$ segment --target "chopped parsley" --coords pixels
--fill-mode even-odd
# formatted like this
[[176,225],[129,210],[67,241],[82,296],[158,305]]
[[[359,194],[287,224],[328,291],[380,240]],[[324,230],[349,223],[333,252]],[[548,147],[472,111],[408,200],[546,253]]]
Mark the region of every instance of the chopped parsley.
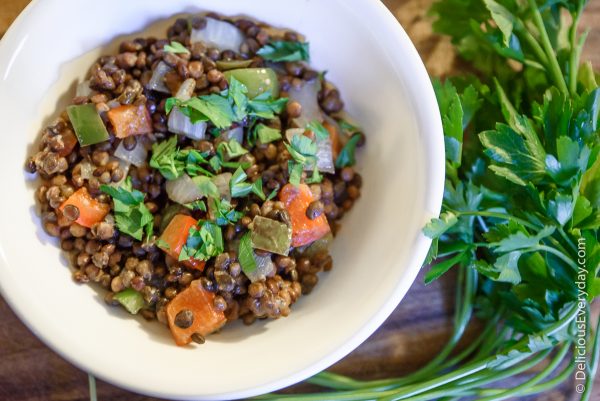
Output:
[[227,199],[220,200],[217,198],[211,198],[209,200],[216,224],[220,226],[225,226],[230,224],[234,224],[242,218],[244,214],[236,210]]
[[210,221],[204,221],[199,229],[195,226],[190,228],[189,235],[185,244],[182,248],[179,257],[179,261],[183,261],[191,259],[203,260],[207,260],[218,255],[223,252],[224,246],[221,228],[217,224]]
[[285,145],[293,160],[288,161],[289,182],[296,186],[300,184],[302,173],[306,166],[313,166],[313,174],[308,183],[314,183],[319,182],[323,179],[316,166],[317,159],[316,155],[317,151],[317,143],[304,135],[294,135],[289,144],[285,143]]
[[265,200],[266,198],[262,188],[262,178],[257,179],[254,183],[247,183],[247,175],[241,167],[238,167],[234,174],[232,176],[230,183],[231,197],[243,197],[253,193],[258,196],[261,200]]
[[291,61],[289,62],[298,61],[308,61],[310,57],[309,54],[309,43],[305,42],[289,41],[272,41],[258,50],[257,54],[266,60],[276,62]]
[[117,227],[120,232],[131,236],[141,242],[144,231],[147,240],[152,236],[154,220],[153,216],[144,204],[144,193],[132,188],[131,177],[127,177],[123,183],[118,187],[103,185],[100,186],[101,191],[111,196],[114,204],[115,220]]
[[330,137],[329,132],[319,121],[315,120],[307,124],[306,128],[314,133],[317,139],[321,141],[326,140]]
[[267,126],[263,124],[259,124],[255,126],[254,131],[255,134],[261,144],[267,144],[278,140],[282,138],[280,130],[273,128]]
[[243,271],[247,276],[256,270],[257,266],[253,251],[251,238],[251,234],[252,233],[248,232],[243,235],[240,241],[238,251],[238,259],[241,267]]
[[151,167],[156,169],[168,180],[172,180],[176,179],[185,173],[193,177],[199,175],[213,176],[214,174],[201,166],[210,164],[204,154],[193,149],[181,150],[177,149],[177,136],[171,136],[168,140],[158,143],[153,144],[152,149],[152,156],[149,163]]
[[340,152],[335,162],[335,166],[338,168],[342,168],[347,166],[351,166],[355,164],[355,153],[356,147],[361,138],[359,134],[355,134],[349,139]]
[[265,92],[251,100],[247,97],[248,90],[246,86],[232,76],[227,89],[218,94],[213,94],[196,97],[183,101],[173,97],[166,100],[165,110],[168,115],[174,107],[178,107],[184,115],[188,116],[192,123],[204,121],[209,121],[216,127],[220,129],[228,128],[235,122],[242,122],[247,116],[266,119],[271,119],[282,112],[288,100],[287,98],[274,99],[269,92]]

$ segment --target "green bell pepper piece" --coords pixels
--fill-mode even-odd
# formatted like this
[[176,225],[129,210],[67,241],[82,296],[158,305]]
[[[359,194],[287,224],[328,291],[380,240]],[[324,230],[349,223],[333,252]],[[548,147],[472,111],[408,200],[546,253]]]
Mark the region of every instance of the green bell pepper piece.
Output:
[[269,92],[273,98],[279,98],[279,84],[276,72],[269,68],[246,68],[242,69],[236,69],[223,72],[225,77],[229,82],[232,76],[235,78],[246,86],[248,90],[248,97],[251,99],[265,92]]
[[103,122],[98,113],[94,104],[86,104],[82,105],[73,105],[67,107],[67,112],[72,125],[79,142],[82,147],[91,145],[107,141],[109,138],[109,134]]
[[142,294],[138,292],[131,288],[128,288],[114,295],[114,299],[118,301],[129,313],[133,314],[137,314],[144,305],[144,300]]
[[282,255],[287,256],[291,245],[292,235],[292,230],[288,225],[272,219],[256,216],[253,221],[252,226],[251,237],[252,247],[255,248]]

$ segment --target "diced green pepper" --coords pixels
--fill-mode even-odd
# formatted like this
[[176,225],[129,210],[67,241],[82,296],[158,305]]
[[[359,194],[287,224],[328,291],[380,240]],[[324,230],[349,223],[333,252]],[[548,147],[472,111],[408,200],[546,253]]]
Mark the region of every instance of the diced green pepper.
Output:
[[267,218],[256,216],[253,221],[252,226],[251,239],[253,248],[259,249],[286,256],[288,255],[292,239],[292,229],[286,224]]
[[114,299],[118,301],[129,313],[133,314],[137,314],[144,305],[144,300],[142,294],[138,292],[131,288],[128,288],[114,295]]
[[223,72],[228,82],[233,77],[234,77],[248,88],[248,97],[251,99],[263,93],[268,91],[274,99],[279,97],[279,84],[276,72],[269,68],[246,68],[242,69],[236,69]]
[[216,61],[216,62],[218,69],[222,71],[236,69],[240,69],[245,68],[252,64],[253,60],[231,60],[227,61],[223,60],[218,60],[220,61]]
[[67,112],[72,125],[75,131],[78,140],[81,146],[87,146],[107,141],[109,138],[109,134],[103,122],[98,113],[94,104],[85,104],[83,105],[73,105],[67,107]]

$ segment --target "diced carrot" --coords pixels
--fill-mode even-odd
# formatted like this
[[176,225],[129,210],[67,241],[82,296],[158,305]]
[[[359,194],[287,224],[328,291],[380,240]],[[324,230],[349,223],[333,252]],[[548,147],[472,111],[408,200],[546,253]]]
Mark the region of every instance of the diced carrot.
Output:
[[335,125],[328,123],[330,122],[324,121],[323,125],[329,132],[332,145],[332,151],[334,163],[337,158],[341,149],[340,136],[337,128]]
[[110,210],[110,205],[98,201],[91,196],[85,187],[82,187],[74,193],[60,205],[59,210],[62,212],[67,205],[71,205],[76,206],[79,211],[79,217],[75,222],[85,227],[91,228],[96,223],[101,222]]
[[279,199],[283,202],[290,217],[292,228],[292,246],[296,247],[309,244],[321,238],[330,231],[326,216],[323,214],[312,220],[307,217],[306,212],[309,205],[315,200],[309,188],[306,184],[301,184],[297,187],[291,184],[287,184],[281,190],[279,194]]
[[[170,222],[160,237],[160,242],[159,247],[166,253],[177,261],[184,245],[186,244],[190,228],[196,226],[198,222],[193,218],[189,216],[181,214],[177,214]],[[206,262],[196,259],[188,259],[182,263],[190,268],[203,271]]]
[[70,154],[78,143],[77,137],[75,135],[72,131],[66,131],[61,134],[62,140],[64,145],[62,149],[58,151],[58,153],[61,157],[65,157]]
[[[195,333],[205,336],[219,329],[225,324],[226,320],[224,313],[216,309],[213,302],[215,297],[215,294],[204,289],[199,279],[191,283],[190,287],[182,291],[171,300],[167,306],[166,310],[168,323],[172,334],[177,345],[181,346],[189,344],[192,340],[192,335]],[[193,316],[192,324],[187,328],[178,327],[175,323],[177,314],[185,310],[191,312]]]
[[113,126],[116,137],[123,138],[133,135],[152,133],[153,129],[152,120],[149,112],[145,105],[123,105],[112,109],[107,112],[108,118]]

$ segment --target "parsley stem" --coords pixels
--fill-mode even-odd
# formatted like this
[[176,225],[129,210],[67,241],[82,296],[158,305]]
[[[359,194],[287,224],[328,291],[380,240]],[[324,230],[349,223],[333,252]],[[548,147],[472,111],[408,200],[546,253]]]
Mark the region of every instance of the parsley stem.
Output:
[[91,374],[88,373],[88,383],[89,387],[90,401],[97,401],[97,397],[96,382],[95,377]]
[[457,214],[468,216],[479,216],[492,218],[496,218],[506,220],[511,220],[522,225],[531,229],[537,230],[541,228],[527,221],[514,216],[503,213],[498,212],[480,211],[452,211]]
[[539,31],[542,46],[548,58],[551,75],[559,89],[567,96],[570,95],[562,72],[551,43],[540,12],[535,1],[536,0],[528,0],[532,13],[534,22]]
[[564,343],[557,354],[547,366],[539,373],[529,380],[498,395],[480,398],[479,401],[500,401],[513,396],[521,395],[521,392],[532,386],[537,384],[543,380],[555,370],[563,360],[570,348],[570,343]]
[[559,227],[558,230],[559,233],[564,240],[575,254],[577,253],[577,248],[571,239],[566,233],[562,227]]
[[567,256],[562,252],[554,248],[544,245],[540,245],[527,249],[522,252],[527,252],[544,251],[553,254],[558,257],[571,267],[576,271],[578,270],[578,266],[572,259]]
[[[523,396],[531,395],[547,391],[548,390],[554,388],[559,384],[565,381],[571,375],[575,368],[574,364],[569,364],[560,374],[553,378],[541,384],[536,385],[526,389],[521,392],[520,395]],[[504,392],[507,389],[497,389],[487,388],[479,391],[478,395],[483,396],[497,394]]]
[[578,4],[577,9],[572,15],[573,20],[569,30],[570,54],[569,69],[568,73],[569,79],[569,90],[572,96],[577,94],[577,81],[580,58],[583,44],[587,36],[587,32],[584,32],[581,36],[578,44],[577,42],[577,30],[583,6],[583,2],[581,0]]
[[531,48],[541,64],[548,64],[548,59],[543,49],[537,40],[525,26],[525,24],[519,19],[517,22],[516,29],[523,34],[523,38],[525,41]]

